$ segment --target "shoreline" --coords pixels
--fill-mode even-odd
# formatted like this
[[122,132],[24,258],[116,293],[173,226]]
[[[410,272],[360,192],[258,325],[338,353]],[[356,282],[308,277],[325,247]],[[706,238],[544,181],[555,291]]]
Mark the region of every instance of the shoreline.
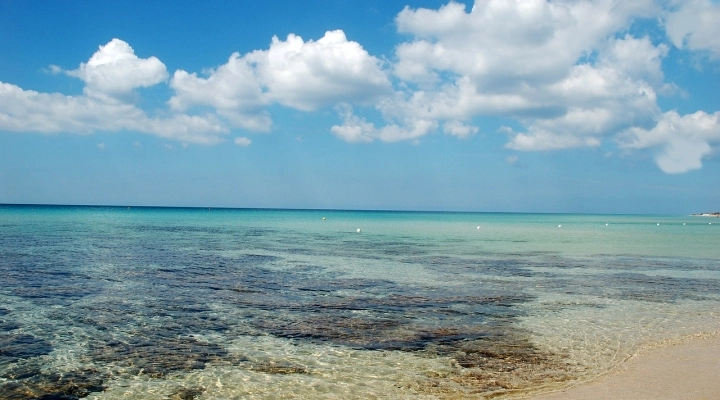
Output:
[[706,213],[690,214],[690,216],[695,217],[707,217],[720,218],[720,212],[714,212],[710,213]]
[[521,398],[537,400],[565,400],[662,399],[690,400],[713,399],[720,399],[720,333],[714,332],[689,336],[648,346],[630,357],[606,373],[594,379],[575,383],[570,386],[548,392],[529,394]]

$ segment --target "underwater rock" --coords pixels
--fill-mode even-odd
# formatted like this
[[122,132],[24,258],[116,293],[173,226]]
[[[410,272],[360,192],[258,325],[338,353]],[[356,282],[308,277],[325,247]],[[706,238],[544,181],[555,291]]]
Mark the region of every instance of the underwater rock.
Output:
[[174,371],[204,369],[207,363],[214,362],[239,361],[229,354],[227,350],[217,344],[201,342],[191,337],[163,337],[158,335],[147,337],[137,337],[127,341],[114,341],[97,345],[90,351],[90,356],[94,361],[104,363],[111,363],[128,368],[135,373],[148,375],[154,378],[158,378]]
[[196,387],[189,387],[191,388],[184,387],[180,388],[168,396],[168,400],[193,400],[202,395],[206,390],[206,388],[202,386],[198,386]]
[[97,370],[91,369],[86,369],[66,373],[36,374],[0,386],[0,398],[4,399],[21,400],[36,400],[40,399],[45,400],[75,400],[86,397],[93,392],[100,392],[106,389],[103,383],[103,378]]
[[49,354],[53,349],[52,345],[46,341],[28,334],[0,334],[0,364],[12,362],[21,359]]
[[308,373],[307,369],[304,366],[287,362],[280,362],[270,361],[268,362],[264,362],[253,364],[250,369],[257,372],[261,372],[271,374],[304,374]]

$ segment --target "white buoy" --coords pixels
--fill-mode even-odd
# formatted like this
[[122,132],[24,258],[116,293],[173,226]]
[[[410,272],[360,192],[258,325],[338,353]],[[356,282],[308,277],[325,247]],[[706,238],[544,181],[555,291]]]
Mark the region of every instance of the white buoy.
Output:
[[326,220],[326,217],[323,217],[322,220]]
[[657,226],[661,225],[659,224],[661,223],[657,223]]
[[606,223],[605,226],[608,226],[610,224]]
[[558,225],[558,228],[561,228],[562,226],[563,225]]
[[480,230],[482,228],[479,226],[477,226],[477,230]]
[[359,228],[355,231],[358,233],[362,232],[361,231],[361,229]]
[[683,223],[683,225],[686,225],[686,223]]

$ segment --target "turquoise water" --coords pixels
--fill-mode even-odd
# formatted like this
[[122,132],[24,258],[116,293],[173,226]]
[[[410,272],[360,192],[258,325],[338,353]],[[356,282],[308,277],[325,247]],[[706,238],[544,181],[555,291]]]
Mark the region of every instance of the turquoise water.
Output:
[[598,375],[647,345],[688,335],[720,331],[720,220],[705,217],[599,215],[195,209],[104,207],[0,206],[0,398],[178,399],[279,398],[444,398],[521,395]]

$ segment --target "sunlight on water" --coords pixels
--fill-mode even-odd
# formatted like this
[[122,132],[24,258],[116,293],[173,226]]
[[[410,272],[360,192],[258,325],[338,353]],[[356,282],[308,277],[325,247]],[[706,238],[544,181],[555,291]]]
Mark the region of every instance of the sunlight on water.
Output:
[[95,399],[328,398],[438,398],[514,396],[595,376],[610,369],[647,345],[681,336],[720,331],[720,226],[687,217],[312,211],[0,206],[0,367],[0,398],[30,399],[48,395]]

